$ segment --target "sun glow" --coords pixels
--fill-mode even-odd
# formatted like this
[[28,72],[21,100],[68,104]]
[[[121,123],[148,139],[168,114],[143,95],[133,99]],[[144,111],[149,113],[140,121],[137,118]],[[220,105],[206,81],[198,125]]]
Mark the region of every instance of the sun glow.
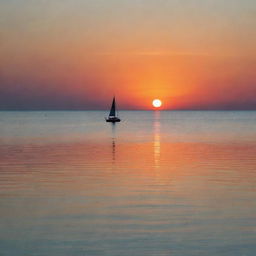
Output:
[[161,107],[162,103],[161,100],[157,99],[155,99],[152,101],[152,105],[156,108],[157,108]]

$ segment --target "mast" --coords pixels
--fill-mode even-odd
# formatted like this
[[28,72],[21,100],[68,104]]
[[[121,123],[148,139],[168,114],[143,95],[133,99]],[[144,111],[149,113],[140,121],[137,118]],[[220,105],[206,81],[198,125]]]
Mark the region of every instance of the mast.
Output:
[[111,109],[109,115],[110,116],[116,116],[115,102],[115,98],[114,96],[112,103]]

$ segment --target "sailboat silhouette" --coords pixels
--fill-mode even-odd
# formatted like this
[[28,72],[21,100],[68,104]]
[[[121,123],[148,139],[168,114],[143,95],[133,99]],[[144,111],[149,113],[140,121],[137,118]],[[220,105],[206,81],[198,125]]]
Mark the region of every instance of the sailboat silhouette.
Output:
[[113,122],[111,123],[119,122],[122,120],[117,116],[116,111],[116,107],[115,96],[113,99],[111,108],[108,118],[105,118],[106,122]]

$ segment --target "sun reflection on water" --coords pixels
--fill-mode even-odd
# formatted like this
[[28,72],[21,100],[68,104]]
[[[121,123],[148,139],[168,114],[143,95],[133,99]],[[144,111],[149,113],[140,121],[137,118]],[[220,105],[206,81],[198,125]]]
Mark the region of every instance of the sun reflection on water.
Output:
[[159,111],[155,111],[154,114],[154,125],[153,123],[154,131],[154,159],[155,167],[158,168],[159,168],[160,156],[161,151],[160,134],[160,130],[161,126],[160,121],[160,113]]

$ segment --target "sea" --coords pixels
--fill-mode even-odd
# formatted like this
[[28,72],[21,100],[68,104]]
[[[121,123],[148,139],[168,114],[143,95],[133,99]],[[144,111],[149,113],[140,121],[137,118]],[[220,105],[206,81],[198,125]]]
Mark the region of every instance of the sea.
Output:
[[114,124],[105,122],[106,111],[3,111],[0,114],[0,256],[7,256],[217,256],[256,256],[256,111],[119,111],[122,122]]

